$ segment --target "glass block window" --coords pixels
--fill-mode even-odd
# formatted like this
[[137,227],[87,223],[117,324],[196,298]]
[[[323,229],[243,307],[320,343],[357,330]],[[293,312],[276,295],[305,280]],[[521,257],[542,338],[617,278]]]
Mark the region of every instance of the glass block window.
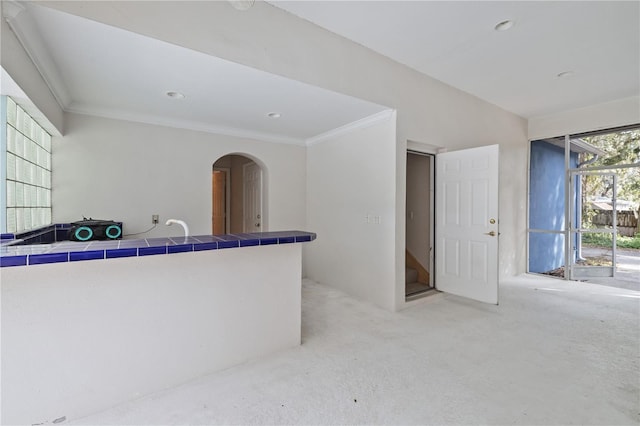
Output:
[[51,223],[51,136],[37,122],[8,96],[6,102],[6,187],[6,232],[14,233],[39,227]]

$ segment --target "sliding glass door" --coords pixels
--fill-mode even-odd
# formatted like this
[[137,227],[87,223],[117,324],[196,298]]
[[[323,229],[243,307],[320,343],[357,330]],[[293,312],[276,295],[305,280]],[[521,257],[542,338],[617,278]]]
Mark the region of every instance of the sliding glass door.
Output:
[[[571,181],[575,183],[576,193],[575,202],[569,204],[570,217],[576,217],[570,228],[570,234],[571,252],[576,254],[569,259],[570,269],[568,278],[572,280],[582,280],[597,277],[614,277],[616,261],[617,209],[616,203],[617,185],[617,174],[609,172],[594,172],[575,170],[570,170]],[[611,197],[600,200],[588,200],[585,194],[588,187],[595,186],[610,188]],[[606,219],[599,220],[600,211],[608,212]]]

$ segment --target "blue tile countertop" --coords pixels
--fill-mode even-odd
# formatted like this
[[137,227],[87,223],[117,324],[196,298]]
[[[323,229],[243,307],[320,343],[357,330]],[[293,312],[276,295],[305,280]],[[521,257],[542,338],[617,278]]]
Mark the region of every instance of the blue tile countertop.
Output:
[[246,233],[221,235],[206,235],[183,237],[155,238],[128,240],[106,240],[83,242],[63,241],[46,244],[16,245],[21,240],[16,240],[14,236],[2,235],[2,245],[0,245],[0,267],[20,266],[102,259],[156,255],[253,246],[295,243],[312,241],[316,239],[316,233],[298,231]]

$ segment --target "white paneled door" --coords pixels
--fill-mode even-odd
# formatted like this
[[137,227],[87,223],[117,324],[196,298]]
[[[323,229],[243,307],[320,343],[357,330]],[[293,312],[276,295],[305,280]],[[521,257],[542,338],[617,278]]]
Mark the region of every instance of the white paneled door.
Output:
[[264,230],[262,215],[262,172],[260,167],[256,163],[252,162],[243,165],[243,192],[244,232],[259,232]]
[[499,145],[481,147],[445,153],[436,155],[436,217],[435,236],[436,274],[435,285],[438,290],[493,304],[498,304],[498,215]]

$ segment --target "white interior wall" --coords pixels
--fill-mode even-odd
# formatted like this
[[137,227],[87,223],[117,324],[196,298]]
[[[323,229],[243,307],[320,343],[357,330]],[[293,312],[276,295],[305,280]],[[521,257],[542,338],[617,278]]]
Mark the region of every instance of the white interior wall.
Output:
[[301,333],[301,243],[186,253],[3,268],[1,289],[2,375],[2,407],[0,424],[7,425],[52,424],[55,419],[65,416],[70,420],[103,410],[133,399],[179,385],[195,378],[283,349],[299,345]]
[[268,230],[305,229],[305,147],[244,139],[227,136],[75,114],[67,114],[65,138],[54,138],[52,162],[54,172],[52,177],[53,221],[59,223],[81,220],[82,216],[123,221],[125,234],[143,231],[151,227],[151,214],[160,214],[160,223],[156,229],[139,237],[182,235],[182,227],[168,227],[163,224],[169,218],[185,220],[193,235],[211,233],[212,198],[211,177],[212,165],[218,158],[231,153],[240,153],[257,160],[264,169]]
[[[526,163],[527,129],[526,120],[391,60],[366,48],[265,3],[259,1],[248,12],[239,12],[224,2],[154,2],[152,14],[148,2],[64,2],[52,1],[45,5],[206,53],[311,84],[395,108],[397,112],[396,153],[389,160],[388,166],[395,169],[395,249],[392,255],[396,264],[394,305],[398,309],[404,307],[404,278],[406,167],[407,139],[451,149],[457,149],[499,143],[501,151],[500,209],[501,213],[500,266],[501,276],[525,272]],[[190,22],[190,26],[176,26],[175,21]]]
[[332,285],[362,300],[366,300],[390,310],[394,310],[393,299],[395,282],[394,249],[395,227],[395,171],[393,165],[395,150],[395,114],[368,127],[355,129],[345,134],[325,140],[308,147],[307,156],[307,226],[319,235],[313,244],[305,245],[304,265],[306,275],[315,281]]
[[528,124],[528,135],[530,140],[534,140],[546,138],[612,128],[629,125],[640,124],[640,97],[637,96],[582,108],[546,116],[531,118]]
[[429,259],[431,214],[430,185],[430,158],[426,156],[414,154],[407,154],[407,179],[406,214],[406,248],[418,261],[422,266],[432,274],[430,270]]

